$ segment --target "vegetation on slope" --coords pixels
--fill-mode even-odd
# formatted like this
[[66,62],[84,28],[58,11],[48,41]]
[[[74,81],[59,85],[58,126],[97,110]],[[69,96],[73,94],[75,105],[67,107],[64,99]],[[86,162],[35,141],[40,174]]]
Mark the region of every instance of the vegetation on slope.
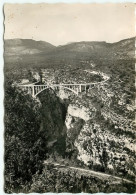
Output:
[[[54,151],[50,150],[51,146],[52,139],[56,139],[56,144],[54,150],[60,152],[60,155],[64,155],[65,147],[65,132],[63,129],[65,118],[64,116],[65,108],[62,109],[62,105],[53,95],[43,96],[41,98],[42,105],[31,97],[30,95],[27,95],[23,92],[16,89],[8,79],[6,79],[5,86],[5,123],[5,179],[5,192],[9,193],[14,192],[26,192],[31,184],[33,175],[41,173],[43,168],[43,162],[50,153]],[[62,149],[62,142],[64,146]]]

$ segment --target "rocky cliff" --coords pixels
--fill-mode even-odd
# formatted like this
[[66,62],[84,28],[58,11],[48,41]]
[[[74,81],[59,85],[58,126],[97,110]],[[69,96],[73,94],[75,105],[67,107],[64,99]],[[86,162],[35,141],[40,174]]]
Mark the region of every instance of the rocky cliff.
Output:
[[[134,138],[134,133],[132,125],[132,119],[129,120],[120,114],[114,109],[110,107],[113,102],[113,96],[115,96],[115,92],[107,88],[105,84],[104,84],[92,89],[88,94],[86,94],[80,98],[75,96],[75,104],[74,99],[70,100],[73,102],[68,105],[65,121],[67,138],[66,139],[66,151],[72,155],[72,151],[75,156],[76,160],[84,163],[84,165],[94,170],[109,173],[113,175],[118,175],[125,178],[134,179],[135,172],[134,168],[135,150],[133,136]],[[74,154],[76,149],[76,155]]]

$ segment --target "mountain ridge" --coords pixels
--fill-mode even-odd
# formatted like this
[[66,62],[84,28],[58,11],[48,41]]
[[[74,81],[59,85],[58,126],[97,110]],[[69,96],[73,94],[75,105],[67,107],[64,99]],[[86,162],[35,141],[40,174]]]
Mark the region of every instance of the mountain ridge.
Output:
[[108,43],[103,41],[101,42],[93,41],[85,42],[87,41],[76,42],[65,45],[59,46],[55,46],[47,42],[41,41],[35,41],[31,39],[13,39],[5,40],[4,43],[5,50],[4,53],[5,65],[9,67],[16,66],[19,64],[24,67],[33,66],[37,67],[42,66],[42,68],[51,66],[56,67],[56,63],[58,67],[69,64],[79,64],[79,66],[83,66],[78,62],[87,61],[105,60],[109,59],[114,61],[115,60],[122,59],[126,60],[135,58],[135,37],[133,37],[128,39],[122,40],[118,42],[112,43]]
[[42,53],[42,52],[46,53],[46,51],[48,52],[55,48],[56,47],[51,44],[47,42],[40,41],[36,41],[31,39],[7,39],[4,41],[5,49],[5,54],[10,55],[16,55],[29,54]]
[[110,45],[111,45],[115,44],[114,45],[123,42],[121,41],[126,41],[131,40],[136,38],[136,37],[129,37],[131,38],[127,38],[114,42],[99,41],[82,41],[72,42],[68,42],[68,43],[56,46],[51,43],[50,43],[46,41],[41,40],[27,39],[18,38],[10,39],[4,39],[4,42],[11,41],[33,41],[37,43],[46,43],[51,45],[52,46],[57,48],[58,47],[66,46],[69,45],[73,44],[86,43],[100,43],[101,44],[102,43]]

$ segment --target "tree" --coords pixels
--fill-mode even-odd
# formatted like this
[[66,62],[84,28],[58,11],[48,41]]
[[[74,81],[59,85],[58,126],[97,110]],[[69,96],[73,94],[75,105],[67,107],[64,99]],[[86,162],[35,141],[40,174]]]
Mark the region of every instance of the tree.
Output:
[[46,139],[45,132],[40,130],[41,117],[40,114],[40,108],[39,104],[28,95],[24,95],[23,92],[17,90],[16,88],[11,86],[11,82],[7,79],[5,86],[5,120],[4,118],[5,124],[5,181],[5,192],[10,193],[24,191],[26,187],[27,183],[31,182],[32,176],[38,171],[42,172],[42,162],[45,157],[46,153]]

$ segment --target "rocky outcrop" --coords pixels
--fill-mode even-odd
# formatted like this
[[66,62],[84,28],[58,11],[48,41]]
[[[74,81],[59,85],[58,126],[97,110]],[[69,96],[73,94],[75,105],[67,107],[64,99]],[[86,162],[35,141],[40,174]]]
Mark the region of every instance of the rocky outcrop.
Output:
[[[119,132],[119,129],[123,131],[126,125],[124,125],[130,122],[124,118],[111,109],[110,110],[110,105],[112,101],[113,93],[112,91],[104,86],[102,87],[97,87],[97,90],[93,88],[91,96],[92,95],[100,93],[95,101],[89,96],[81,99],[77,98],[75,100],[75,105],[74,102],[68,105],[65,123],[67,130],[67,138],[66,140],[68,148],[67,152],[76,151],[75,161],[81,161],[87,166],[94,170],[98,171],[102,171],[108,173],[113,174],[132,179],[134,179],[134,156],[135,151],[134,142],[132,137],[124,133]],[[129,131],[128,126],[125,130]],[[105,95],[108,90],[108,96]],[[99,102],[98,99],[103,100]],[[101,93],[99,92],[101,88]]]
[[71,105],[71,103],[68,107],[67,113],[72,116],[75,117],[83,119],[84,121],[88,121],[90,119],[89,110],[86,108],[82,106],[81,108],[80,108],[75,105]]

